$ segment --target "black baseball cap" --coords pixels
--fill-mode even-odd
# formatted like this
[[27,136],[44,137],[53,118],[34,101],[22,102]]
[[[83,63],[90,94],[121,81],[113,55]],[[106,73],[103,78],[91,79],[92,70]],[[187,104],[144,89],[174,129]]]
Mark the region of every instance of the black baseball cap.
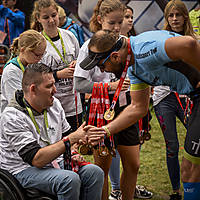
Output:
[[122,37],[117,40],[117,41],[110,50],[107,50],[109,51],[99,53],[91,51],[90,49],[89,51],[89,55],[80,63],[80,67],[85,70],[89,70],[95,67],[96,66],[97,66],[101,59],[103,59],[107,57],[114,51],[118,51],[122,46],[123,42]]

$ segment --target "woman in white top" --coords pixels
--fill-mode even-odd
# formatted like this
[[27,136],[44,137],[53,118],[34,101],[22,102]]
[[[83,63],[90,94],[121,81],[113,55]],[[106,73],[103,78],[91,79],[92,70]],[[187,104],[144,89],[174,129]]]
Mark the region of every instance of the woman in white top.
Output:
[[75,62],[79,52],[79,45],[78,41],[74,35],[69,31],[62,29],[58,28],[59,22],[58,9],[57,5],[54,0],[39,0],[35,2],[33,11],[32,16],[32,22],[31,27],[36,30],[40,32],[45,37],[47,41],[47,45],[46,49],[47,53],[43,58],[41,62],[51,67],[54,72],[54,77],[56,81],[55,85],[56,85],[57,92],[55,95],[60,101],[64,109],[67,120],[71,126],[73,131],[77,130],[77,125],[82,123],[82,107],[80,98],[80,94],[75,92],[73,88],[73,77]]

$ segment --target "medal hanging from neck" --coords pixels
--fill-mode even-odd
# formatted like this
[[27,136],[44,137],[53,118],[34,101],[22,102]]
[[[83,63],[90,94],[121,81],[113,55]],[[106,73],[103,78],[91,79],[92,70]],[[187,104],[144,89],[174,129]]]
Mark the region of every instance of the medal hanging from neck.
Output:
[[[97,127],[102,127],[104,124],[105,126],[105,121],[103,117],[104,111],[110,107],[110,103],[108,95],[108,83],[99,83],[94,83],[91,101],[90,108],[89,119],[88,124],[94,125],[95,120],[95,116],[97,120]],[[114,145],[113,136],[107,139],[110,139],[109,144],[109,148],[108,145],[105,145],[104,141],[100,143],[99,144],[97,148],[99,156],[103,156],[102,157],[109,155],[107,154],[112,154],[110,155],[115,156],[114,149]]]
[[[88,121],[88,125],[94,125],[95,118],[96,114],[97,106],[96,102],[97,92],[98,83],[94,83],[92,93],[91,101],[90,106],[89,117]],[[92,152],[93,153],[92,147],[91,146],[87,144],[84,144],[79,146],[79,150],[80,154],[84,155],[88,155]]]
[[[97,94],[97,127],[101,127],[105,125],[105,122],[103,116],[104,111],[105,107],[105,100],[104,96],[105,98],[104,92],[103,83],[99,83],[98,85]],[[98,146],[98,150],[99,156],[102,156],[103,157],[108,155],[109,153],[107,147],[105,145],[104,141],[102,142],[100,142]]]
[[113,120],[115,114],[114,109],[115,106],[118,98],[124,81],[127,73],[128,68],[130,63],[131,55],[131,50],[130,39],[128,39],[128,54],[126,60],[126,64],[122,74],[120,78],[120,80],[117,88],[114,95],[110,108],[106,110],[105,114],[104,115],[104,119],[108,120],[106,121]]

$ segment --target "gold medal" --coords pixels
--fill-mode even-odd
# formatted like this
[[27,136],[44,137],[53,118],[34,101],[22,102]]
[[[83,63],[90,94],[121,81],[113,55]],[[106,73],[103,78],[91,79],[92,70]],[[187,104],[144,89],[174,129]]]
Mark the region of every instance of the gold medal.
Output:
[[111,148],[110,150],[109,148],[109,152],[112,157],[116,157],[116,152],[115,148]]
[[108,109],[105,113],[104,115],[104,119],[108,121],[113,120],[115,113],[115,111],[113,110]]
[[108,155],[109,154],[108,150],[106,146],[100,146],[99,149],[99,156],[104,157]]
[[90,152],[90,148],[89,145],[85,144],[79,146],[79,150],[80,154],[84,155],[88,155],[88,152]]

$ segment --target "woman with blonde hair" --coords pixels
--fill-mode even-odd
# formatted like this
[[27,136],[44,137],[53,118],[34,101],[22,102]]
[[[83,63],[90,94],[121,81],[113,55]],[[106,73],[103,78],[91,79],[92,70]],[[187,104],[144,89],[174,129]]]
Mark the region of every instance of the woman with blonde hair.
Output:
[[[137,175],[139,167],[139,139],[137,129],[134,125],[120,132],[114,136],[115,144],[119,153],[121,157],[122,162],[123,170],[121,177],[121,183],[120,187],[121,191],[117,190],[116,189],[116,193],[113,193],[113,198],[115,199],[132,200],[134,195],[135,186],[136,186]],[[111,103],[113,99],[114,93],[118,86],[120,76],[116,77],[113,73],[102,72],[97,66],[93,69],[88,71],[82,69],[80,66],[81,61],[88,55],[88,47],[89,39],[82,46],[78,57],[74,75],[75,79],[75,87],[79,92],[84,93],[88,93],[92,94],[95,84],[103,84],[104,90],[108,85],[108,95]],[[122,22],[123,22],[125,12],[125,8],[120,0],[99,0],[95,8],[92,16],[90,22],[90,29],[93,33],[99,30],[109,30],[114,32],[120,34]],[[110,166],[112,158],[110,153],[102,155],[100,148],[98,149],[94,149],[93,154],[95,163],[103,169],[105,174],[104,179],[104,186],[102,194],[102,200],[108,200],[108,173]],[[127,90],[129,87],[129,80],[125,79],[121,89],[120,95],[115,107],[115,111],[118,115],[130,102],[130,94]],[[87,110],[87,122],[88,122],[90,107]],[[106,145],[109,140],[105,140]],[[90,99],[88,105],[90,105]]]
[[22,33],[21,33],[19,37],[15,39],[14,40],[11,46],[11,51],[12,59],[8,61],[4,67],[2,76],[1,81],[1,112],[2,112],[14,96],[14,92],[17,90],[23,89],[22,88],[21,84],[24,70],[28,64],[31,64],[39,62],[43,56],[45,52],[46,46],[46,41],[44,37],[36,31],[34,30],[28,30]]
[[[170,196],[170,200],[181,200],[182,198],[180,187],[180,168],[178,155],[179,153],[179,145],[177,129],[176,124],[176,118],[178,118],[187,129],[187,122],[185,119],[185,113],[187,98],[185,95],[180,95],[176,92],[170,90],[169,86],[155,86],[154,89],[153,100],[153,104],[156,116],[159,123],[165,140],[166,146],[166,156],[168,172],[173,191],[173,192]],[[182,35],[187,35],[191,36],[196,39],[196,35],[193,30],[189,17],[189,13],[186,6],[182,1],[178,0],[171,0],[166,6],[164,12],[165,22],[164,26],[164,30],[172,31],[178,33]]]
[[82,122],[82,106],[80,96],[80,94],[75,92],[73,88],[73,77],[76,60],[79,52],[79,45],[78,41],[72,32],[59,28],[58,27],[59,23],[58,6],[54,0],[39,0],[35,1],[32,15],[32,19],[31,28],[32,28],[40,32],[45,38],[47,42],[46,50],[47,54],[42,58],[41,62],[47,65],[53,70],[56,83],[55,83],[57,91],[55,97],[59,99],[65,112],[66,118],[74,132]]

